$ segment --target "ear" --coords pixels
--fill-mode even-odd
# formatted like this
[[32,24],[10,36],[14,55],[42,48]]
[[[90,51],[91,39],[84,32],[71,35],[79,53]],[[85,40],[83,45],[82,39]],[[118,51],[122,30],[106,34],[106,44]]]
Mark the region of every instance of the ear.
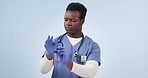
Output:
[[82,26],[85,21],[85,19],[81,19],[81,20]]

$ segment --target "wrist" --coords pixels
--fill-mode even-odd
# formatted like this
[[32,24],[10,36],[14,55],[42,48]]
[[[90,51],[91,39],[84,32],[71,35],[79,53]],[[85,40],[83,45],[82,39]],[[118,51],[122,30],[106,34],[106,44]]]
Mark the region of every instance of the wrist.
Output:
[[74,62],[70,61],[65,65],[71,70],[72,70],[73,64],[73,63]]
[[49,60],[52,60],[52,57],[46,54],[46,58]]
[[51,59],[53,57],[53,53],[50,52],[46,50],[46,54],[45,52],[47,58],[47,55],[49,57],[50,55]]

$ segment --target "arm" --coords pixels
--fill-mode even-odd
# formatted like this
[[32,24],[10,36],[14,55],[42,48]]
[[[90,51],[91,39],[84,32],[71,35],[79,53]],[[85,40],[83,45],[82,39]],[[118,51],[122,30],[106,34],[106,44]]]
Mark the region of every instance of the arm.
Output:
[[98,62],[94,60],[89,60],[91,61],[87,61],[85,65],[81,65],[74,62],[68,62],[67,66],[71,71],[72,72],[82,77],[90,78],[94,77],[97,72],[98,68]]
[[[49,35],[47,40],[45,41],[45,45],[44,46],[46,50],[44,53],[42,60],[40,62],[40,70],[42,74],[46,74],[47,73],[52,69],[53,63],[52,56],[53,58],[54,51],[56,47],[56,43],[54,39],[53,40],[53,36],[49,37],[51,36]],[[45,55],[47,56],[44,56]]]
[[50,56],[46,55],[45,58],[44,56],[40,62],[40,72],[43,74],[45,74],[49,72],[52,68],[53,64],[53,60]]
[[97,72],[99,66],[100,66],[99,62],[100,64],[100,48],[99,47],[95,42],[92,46],[94,47],[92,48],[90,54],[89,52],[88,61],[84,64],[86,65],[81,65],[71,61],[70,63],[69,61],[67,65],[66,65],[71,71],[72,72],[82,77],[90,78],[94,77]]

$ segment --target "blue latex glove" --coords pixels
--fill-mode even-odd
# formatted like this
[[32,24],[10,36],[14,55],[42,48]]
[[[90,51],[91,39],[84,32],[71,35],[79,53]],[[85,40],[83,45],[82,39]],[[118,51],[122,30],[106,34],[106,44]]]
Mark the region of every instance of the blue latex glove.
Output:
[[66,64],[71,60],[69,56],[68,57],[67,53],[62,53],[60,56],[61,61],[64,65],[68,65]]
[[52,57],[53,57],[54,51],[56,48],[56,43],[53,39],[53,36],[50,37],[49,35],[48,38],[46,41],[44,46],[47,52],[46,54]]
[[66,52],[64,48],[60,46],[59,45],[56,49],[56,51],[55,51],[59,57],[61,61],[65,66],[68,62],[69,61],[71,60],[70,56],[70,52]]
[[59,56],[63,54],[64,51],[65,53],[65,49],[63,47],[59,46],[55,49],[55,53]]

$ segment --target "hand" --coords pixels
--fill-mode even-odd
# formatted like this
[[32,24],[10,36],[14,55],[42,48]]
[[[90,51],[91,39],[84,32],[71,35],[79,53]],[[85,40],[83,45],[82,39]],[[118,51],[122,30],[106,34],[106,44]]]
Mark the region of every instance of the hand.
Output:
[[45,53],[48,55],[52,57],[53,57],[54,51],[56,47],[56,43],[53,39],[53,35],[52,37],[48,36],[48,39],[46,41],[44,46],[47,52]]
[[69,56],[69,53],[65,53],[67,52],[63,53],[65,52],[61,53],[61,55],[59,56],[61,60],[61,61],[64,65],[68,65],[66,64],[71,60]]
[[64,65],[68,65],[66,64],[71,60],[70,57],[70,52],[66,52],[64,48],[62,46],[58,46],[56,49],[55,54],[56,52],[59,57],[61,61]]

